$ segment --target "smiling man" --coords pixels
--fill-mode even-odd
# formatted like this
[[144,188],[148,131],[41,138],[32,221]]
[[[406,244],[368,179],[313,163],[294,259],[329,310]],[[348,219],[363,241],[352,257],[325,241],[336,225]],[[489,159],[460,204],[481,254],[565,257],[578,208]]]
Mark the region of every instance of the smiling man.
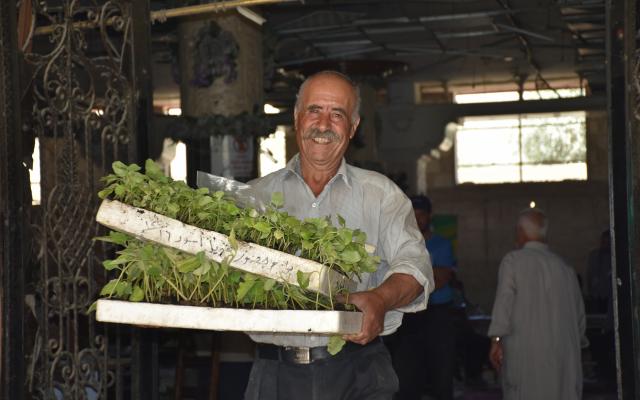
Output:
[[328,335],[251,334],[252,338],[258,343],[256,357],[245,395],[246,400],[328,399],[391,399],[398,388],[398,382],[388,353],[379,336],[395,332],[401,324],[403,312],[415,312],[425,308],[428,296],[434,285],[430,261],[409,200],[395,184],[383,175],[351,166],[345,162],[344,155],[359,123],[359,92],[357,86],[345,75],[332,71],[323,71],[308,78],[300,87],[295,108],[296,137],[300,151],[283,169],[251,183],[255,188],[268,193],[279,192],[284,194],[286,211],[299,218],[331,216],[335,222],[338,214],[344,218],[348,227],[360,229],[367,234],[367,242],[373,244],[382,261],[376,273],[363,275],[356,292],[348,296],[348,301],[364,313],[361,332],[343,337],[348,341],[340,353],[332,357],[326,350]]

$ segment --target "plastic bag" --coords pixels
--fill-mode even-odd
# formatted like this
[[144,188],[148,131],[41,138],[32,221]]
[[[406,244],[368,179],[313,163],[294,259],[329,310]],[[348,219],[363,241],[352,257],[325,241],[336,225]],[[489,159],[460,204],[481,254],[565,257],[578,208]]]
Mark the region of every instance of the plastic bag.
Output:
[[198,188],[208,188],[211,192],[222,191],[238,205],[243,208],[253,208],[263,214],[266,210],[266,205],[269,204],[269,200],[264,198],[264,195],[253,189],[251,185],[228,178],[218,176],[201,171],[197,171],[197,184]]

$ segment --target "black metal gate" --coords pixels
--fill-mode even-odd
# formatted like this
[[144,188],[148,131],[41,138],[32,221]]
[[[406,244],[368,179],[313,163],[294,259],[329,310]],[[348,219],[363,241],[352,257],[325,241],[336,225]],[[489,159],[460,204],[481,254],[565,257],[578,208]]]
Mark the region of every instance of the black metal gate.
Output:
[[[14,199],[16,206],[6,211],[20,227],[13,240],[23,246],[20,264],[3,256],[3,279],[4,299],[2,321],[8,321],[4,346],[2,380],[4,398],[72,399],[138,398],[139,379],[132,368],[140,354],[133,330],[96,323],[93,316],[85,314],[106,279],[100,260],[110,249],[95,245],[91,239],[101,233],[95,219],[98,202],[99,178],[109,171],[112,161],[138,162],[145,156],[146,126],[150,113],[149,56],[149,8],[146,0],[22,0],[12,4],[3,1],[0,25],[5,26],[3,40],[18,32],[14,40],[6,40],[16,48],[4,54],[8,63],[0,64],[0,75],[17,86],[15,109],[6,106],[2,109],[20,113],[13,118],[3,118],[0,137],[10,144],[12,135],[21,135],[12,150],[27,149],[6,162],[23,173],[2,175],[0,183],[4,190],[26,192],[29,182],[20,163],[29,166],[31,149],[37,143],[40,155],[40,204],[33,206],[27,195]],[[8,249],[5,254],[19,253],[19,249]],[[19,66],[12,71],[8,64]]]

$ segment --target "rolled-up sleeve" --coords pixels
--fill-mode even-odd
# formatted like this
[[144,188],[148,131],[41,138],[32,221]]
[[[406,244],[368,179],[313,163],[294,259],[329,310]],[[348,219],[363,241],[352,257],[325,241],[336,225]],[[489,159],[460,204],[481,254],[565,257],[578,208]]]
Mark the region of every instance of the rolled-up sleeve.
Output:
[[417,226],[414,212],[409,199],[400,191],[385,197],[381,211],[380,222],[381,232],[379,240],[382,248],[381,255],[388,262],[389,267],[382,280],[386,280],[391,274],[400,273],[412,276],[424,289],[421,295],[407,305],[396,310],[404,312],[417,312],[426,308],[429,295],[434,287],[432,266],[428,255],[423,237]]

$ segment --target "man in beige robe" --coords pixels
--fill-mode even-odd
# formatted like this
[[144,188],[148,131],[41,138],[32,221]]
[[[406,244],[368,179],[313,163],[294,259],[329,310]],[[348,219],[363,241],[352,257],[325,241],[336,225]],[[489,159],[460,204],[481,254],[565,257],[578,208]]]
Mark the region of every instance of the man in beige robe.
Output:
[[492,339],[490,359],[494,367],[501,373],[504,400],[578,400],[582,398],[581,344],[586,346],[584,306],[575,271],[571,268],[557,255],[551,251],[546,243],[547,219],[544,213],[537,209],[527,209],[520,214],[516,230],[518,249],[507,254],[500,265],[497,290],[489,333]]

